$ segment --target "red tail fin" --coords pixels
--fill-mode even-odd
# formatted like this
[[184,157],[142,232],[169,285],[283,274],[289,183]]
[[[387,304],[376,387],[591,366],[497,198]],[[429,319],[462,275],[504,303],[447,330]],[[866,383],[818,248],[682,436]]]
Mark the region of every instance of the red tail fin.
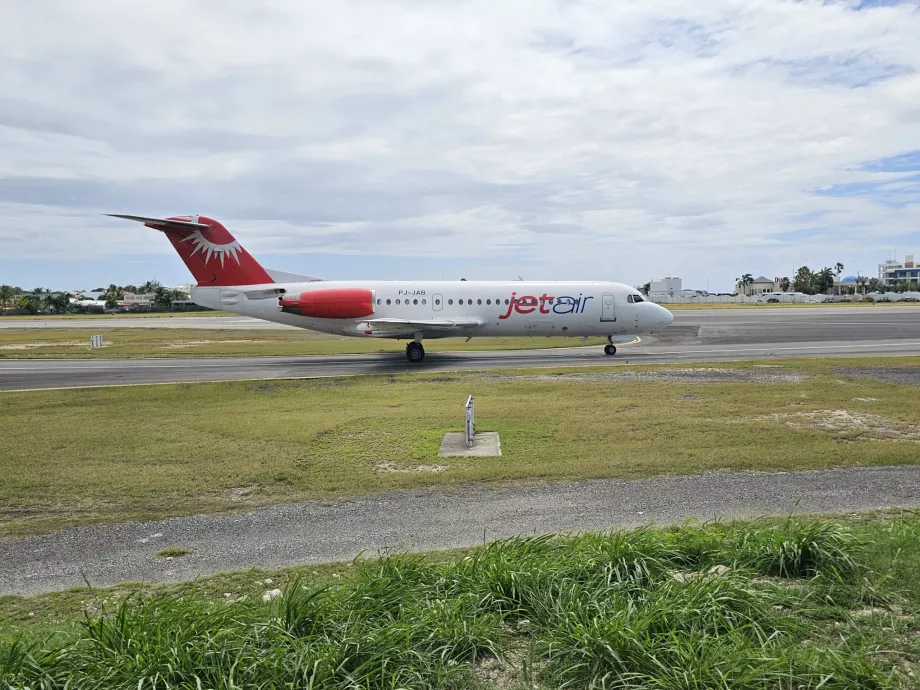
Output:
[[274,282],[262,267],[218,221],[202,216],[185,216],[160,219],[118,214],[106,214],[116,217],[142,222],[147,226],[164,232],[200,286],[219,286],[265,284]]

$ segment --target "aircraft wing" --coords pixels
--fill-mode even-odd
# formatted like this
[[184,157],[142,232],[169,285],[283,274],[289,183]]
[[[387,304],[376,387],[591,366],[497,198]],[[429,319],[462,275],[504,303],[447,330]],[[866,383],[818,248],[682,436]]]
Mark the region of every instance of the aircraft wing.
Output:
[[359,327],[364,329],[366,334],[395,335],[403,334],[410,335],[420,331],[428,335],[466,335],[471,330],[485,323],[482,319],[471,317],[462,317],[447,319],[411,319],[385,318],[371,319],[361,323]]

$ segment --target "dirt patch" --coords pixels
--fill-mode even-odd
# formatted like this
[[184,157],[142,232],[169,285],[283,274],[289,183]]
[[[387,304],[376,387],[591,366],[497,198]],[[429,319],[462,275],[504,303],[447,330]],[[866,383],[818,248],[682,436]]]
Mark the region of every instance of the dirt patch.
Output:
[[861,413],[838,409],[807,412],[784,413],[770,414],[759,419],[778,421],[792,428],[799,429],[818,429],[845,440],[884,440],[920,442],[920,426],[897,420],[871,414]]
[[229,499],[234,502],[245,501],[252,496],[255,487],[251,486],[241,486],[237,487],[233,487],[227,490],[227,494]]
[[707,368],[679,368],[637,372],[633,371],[583,374],[533,375],[510,376],[506,375],[483,375],[488,379],[494,381],[525,381],[556,382],[560,381],[627,382],[714,383],[800,383],[813,377],[808,374],[768,369]]
[[832,371],[837,374],[859,379],[867,379],[885,383],[893,383],[903,385],[920,386],[920,367],[896,366],[864,367],[856,366],[848,367],[835,367]]
[[377,471],[386,472],[408,473],[419,472],[441,472],[449,469],[443,465],[422,465],[411,467],[401,467],[391,461],[384,461],[375,464],[374,466]]
[[269,340],[238,339],[232,340],[191,340],[177,341],[163,345],[161,349],[177,349],[193,347],[202,345],[219,344],[264,344],[274,342]]
[[14,344],[8,345],[0,345],[0,350],[13,351],[19,351],[47,347],[55,347],[59,346],[64,347],[85,346],[89,346],[88,340],[84,341],[40,342]]

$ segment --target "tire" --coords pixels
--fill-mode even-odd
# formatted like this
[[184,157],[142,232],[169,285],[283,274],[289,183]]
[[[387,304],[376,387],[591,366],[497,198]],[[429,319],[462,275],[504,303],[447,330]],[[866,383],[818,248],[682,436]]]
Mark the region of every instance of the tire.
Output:
[[406,347],[406,356],[410,363],[420,363],[424,358],[425,354],[423,346],[419,343],[413,342]]
[[606,355],[611,356],[615,355],[617,351],[617,349],[614,345],[610,344],[609,344],[604,347],[604,351]]

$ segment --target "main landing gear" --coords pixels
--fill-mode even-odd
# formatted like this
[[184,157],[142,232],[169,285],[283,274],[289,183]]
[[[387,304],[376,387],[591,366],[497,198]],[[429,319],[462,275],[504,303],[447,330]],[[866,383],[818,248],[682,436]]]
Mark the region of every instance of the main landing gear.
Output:
[[617,350],[616,346],[614,345],[612,336],[608,336],[608,344],[604,348],[605,355],[612,356],[616,354]]
[[410,363],[420,363],[424,358],[425,352],[421,342],[413,341],[406,345],[406,356]]

